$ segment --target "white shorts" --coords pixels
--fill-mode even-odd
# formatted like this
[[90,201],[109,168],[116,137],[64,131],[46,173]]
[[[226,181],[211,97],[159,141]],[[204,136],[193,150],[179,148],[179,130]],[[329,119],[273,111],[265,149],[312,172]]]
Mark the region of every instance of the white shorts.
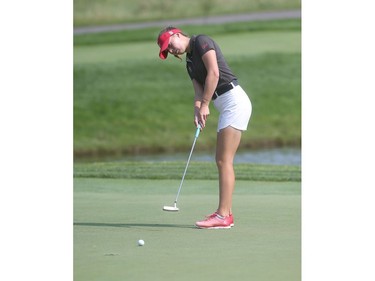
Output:
[[220,113],[218,123],[217,132],[229,126],[239,130],[243,131],[247,130],[248,124],[251,116],[252,110],[252,105],[250,100],[248,96],[245,92],[240,85],[238,85],[229,91],[217,97],[214,101],[214,105],[219,112]]

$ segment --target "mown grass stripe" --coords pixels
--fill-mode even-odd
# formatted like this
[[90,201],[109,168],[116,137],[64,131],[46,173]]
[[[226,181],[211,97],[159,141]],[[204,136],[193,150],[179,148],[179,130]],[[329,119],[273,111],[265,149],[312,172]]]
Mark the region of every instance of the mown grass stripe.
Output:
[[[137,179],[181,179],[186,163],[180,162],[118,162],[114,163],[84,163],[74,164],[74,177],[79,178],[114,178]],[[236,180],[267,181],[301,181],[301,167],[297,166],[260,165],[251,164],[235,164]],[[215,163],[203,162],[190,162],[185,179],[195,180],[202,179],[213,180],[218,178],[217,169]]]

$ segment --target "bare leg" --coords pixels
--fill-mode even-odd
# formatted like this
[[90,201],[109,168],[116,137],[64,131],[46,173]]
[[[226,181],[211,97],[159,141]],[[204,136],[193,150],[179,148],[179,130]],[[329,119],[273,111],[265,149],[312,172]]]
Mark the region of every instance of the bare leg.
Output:
[[235,184],[235,176],[233,164],[235,154],[240,143],[242,132],[230,126],[226,128],[221,130],[217,135],[216,158],[216,163],[218,168],[219,176],[219,204],[217,212],[222,216],[227,216],[231,213],[232,203],[232,195],[234,190]]

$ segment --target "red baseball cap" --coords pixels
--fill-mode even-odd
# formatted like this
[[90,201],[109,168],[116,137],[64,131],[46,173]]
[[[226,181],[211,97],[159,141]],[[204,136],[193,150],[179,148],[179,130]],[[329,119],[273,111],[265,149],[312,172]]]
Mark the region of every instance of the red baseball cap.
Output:
[[165,59],[167,58],[168,54],[168,50],[169,40],[172,35],[179,33],[181,33],[181,30],[177,29],[173,29],[166,31],[159,36],[158,39],[157,44],[158,44],[160,48],[159,57],[164,60]]

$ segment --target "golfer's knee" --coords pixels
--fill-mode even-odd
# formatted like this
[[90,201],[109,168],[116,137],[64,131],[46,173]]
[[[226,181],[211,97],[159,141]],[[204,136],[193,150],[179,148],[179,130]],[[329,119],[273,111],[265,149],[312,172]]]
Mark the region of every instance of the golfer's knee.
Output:
[[216,158],[216,164],[219,169],[223,169],[229,167],[233,167],[233,161],[226,160],[222,159]]

